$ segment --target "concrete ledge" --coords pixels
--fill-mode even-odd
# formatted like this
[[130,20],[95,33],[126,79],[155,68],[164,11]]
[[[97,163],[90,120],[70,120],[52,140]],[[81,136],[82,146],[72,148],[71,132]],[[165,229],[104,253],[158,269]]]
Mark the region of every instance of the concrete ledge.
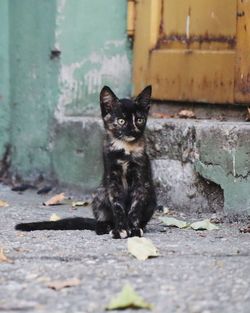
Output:
[[[250,214],[250,200],[249,196],[250,186],[250,124],[240,122],[227,122],[172,119],[149,119],[148,123],[147,138],[148,149],[152,164],[156,184],[158,188],[159,202],[176,210],[206,211],[215,212],[224,209],[226,214]],[[54,174],[60,183],[79,186],[86,191],[94,190],[99,183],[102,175],[102,165],[101,146],[103,130],[102,123],[98,118],[87,117],[82,119],[66,121],[56,126],[53,138],[52,161]]]
[[[239,122],[228,122],[174,119],[167,120],[150,120],[148,127],[148,138],[150,154],[153,160],[155,176],[156,182],[158,179],[160,185],[165,191],[166,198],[174,208],[178,208],[194,210],[217,210],[222,206],[223,196],[220,190],[223,190],[224,198],[224,210],[226,214],[250,214],[250,199],[249,195],[250,187],[250,127],[249,123]],[[207,187],[205,182],[212,182]]]
[[[240,214],[250,215],[250,124],[241,122],[226,122],[184,119],[148,119],[147,140],[148,150],[152,163],[154,177],[158,192],[159,203],[176,210],[187,210],[195,212],[202,212],[207,211],[211,212],[222,211],[229,215]],[[85,191],[93,191],[100,182],[102,174],[102,143],[103,129],[102,122],[99,118],[91,117],[68,117],[61,121],[56,120],[53,132],[50,138],[51,169],[52,177],[61,184],[73,187],[78,187]]]

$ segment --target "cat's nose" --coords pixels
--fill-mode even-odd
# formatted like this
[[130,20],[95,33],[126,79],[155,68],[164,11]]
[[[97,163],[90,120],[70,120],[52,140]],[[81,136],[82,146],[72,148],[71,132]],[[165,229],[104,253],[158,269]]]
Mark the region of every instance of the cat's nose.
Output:
[[135,129],[131,131],[130,134],[132,136],[137,137],[139,132],[139,131]]

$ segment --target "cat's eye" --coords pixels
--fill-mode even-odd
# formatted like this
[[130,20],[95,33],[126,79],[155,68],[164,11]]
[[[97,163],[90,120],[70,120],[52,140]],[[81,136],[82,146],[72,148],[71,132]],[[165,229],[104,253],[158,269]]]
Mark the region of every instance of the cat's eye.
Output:
[[135,121],[139,124],[143,124],[145,120],[143,118],[139,118]]
[[120,117],[117,121],[120,126],[121,124],[121,126],[125,124],[125,120],[121,118]]

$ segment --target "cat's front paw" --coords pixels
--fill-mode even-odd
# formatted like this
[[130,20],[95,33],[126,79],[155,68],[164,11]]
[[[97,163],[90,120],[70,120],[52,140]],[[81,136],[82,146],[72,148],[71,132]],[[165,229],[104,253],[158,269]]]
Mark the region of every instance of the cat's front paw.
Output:
[[134,237],[135,236],[139,237],[143,237],[143,230],[140,228],[132,228],[130,231],[130,237]]
[[112,237],[112,238],[117,239],[124,239],[130,236],[129,235],[129,234],[127,230],[123,229],[119,230],[120,229],[114,229],[110,231],[110,233]]

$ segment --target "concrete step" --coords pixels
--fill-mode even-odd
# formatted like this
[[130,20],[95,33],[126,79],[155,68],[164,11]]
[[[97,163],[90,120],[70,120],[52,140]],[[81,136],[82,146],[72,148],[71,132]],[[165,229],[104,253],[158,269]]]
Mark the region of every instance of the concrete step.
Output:
[[[152,163],[154,177],[158,192],[159,203],[175,210],[204,211],[214,212],[224,210],[225,214],[232,215],[237,214],[241,215],[250,214],[250,124],[243,122],[225,122],[205,120],[179,119],[149,119],[147,133],[148,150]],[[85,191],[93,191],[100,182],[102,174],[102,143],[103,127],[100,119],[91,117],[76,119],[72,118],[57,125],[53,136],[52,161],[54,177],[61,183],[80,187]]]

